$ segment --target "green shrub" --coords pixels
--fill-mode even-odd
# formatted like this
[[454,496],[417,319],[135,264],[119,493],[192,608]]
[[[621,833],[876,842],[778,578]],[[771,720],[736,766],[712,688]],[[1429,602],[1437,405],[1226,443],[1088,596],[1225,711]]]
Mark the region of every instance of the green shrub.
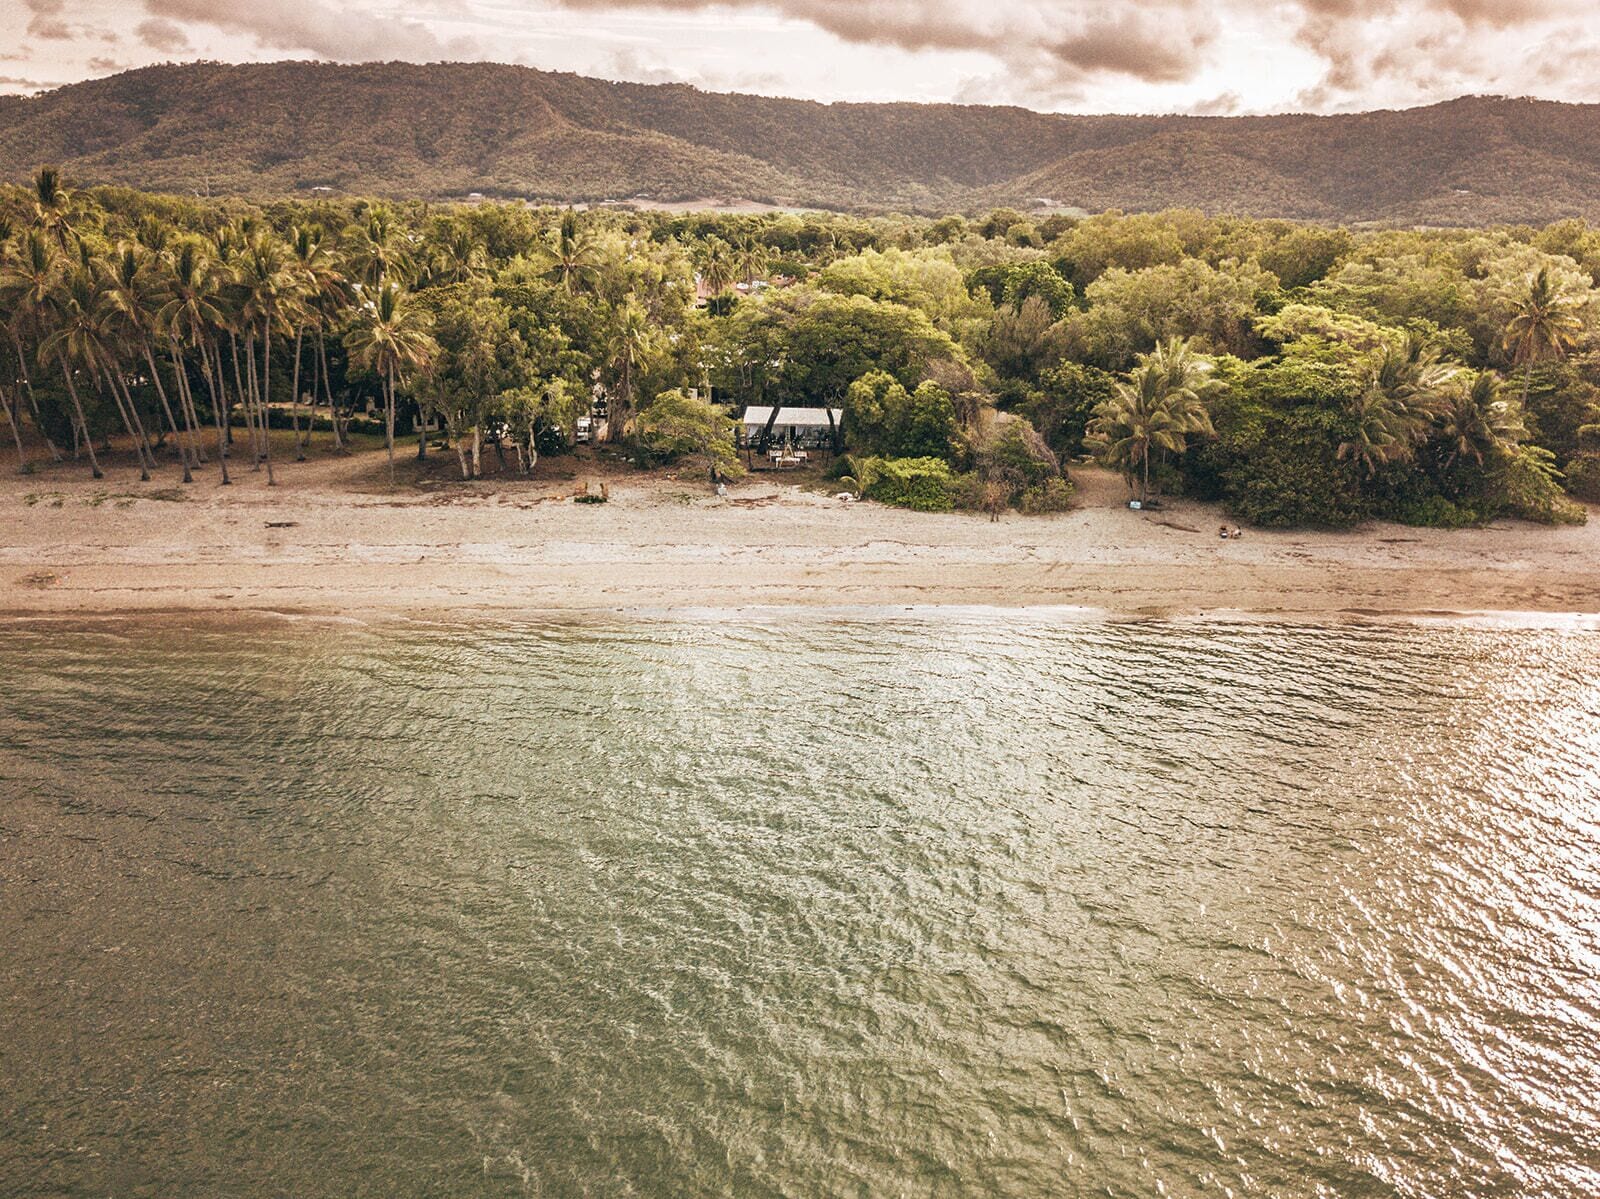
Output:
[[1064,512],[1072,508],[1073,487],[1065,477],[1057,477],[1045,480],[1042,484],[1024,490],[1017,505],[1021,512],[1029,515]]
[[851,445],[859,451],[888,458],[952,457],[959,426],[950,392],[928,380],[909,392],[888,372],[878,371],[862,376],[850,387],[845,400],[845,423]]
[[1559,483],[1560,475],[1554,468],[1554,455],[1540,446],[1520,446],[1507,457],[1497,481],[1509,513],[1527,520],[1553,524],[1584,524],[1587,520],[1586,510],[1566,494]]
[[920,458],[870,458],[859,461],[857,476],[862,496],[879,502],[923,512],[945,512],[953,509],[959,479],[943,459],[924,457]]
[[1577,499],[1591,503],[1600,503],[1600,454],[1584,454],[1570,460],[1566,472],[1566,491]]
[[1380,513],[1384,517],[1413,527],[1448,528],[1461,528],[1484,523],[1489,516],[1472,505],[1454,502],[1437,494],[1416,498],[1409,498]]
[[957,509],[965,511],[981,511],[984,507],[986,498],[984,481],[976,471],[970,471],[957,475],[951,489],[952,505]]

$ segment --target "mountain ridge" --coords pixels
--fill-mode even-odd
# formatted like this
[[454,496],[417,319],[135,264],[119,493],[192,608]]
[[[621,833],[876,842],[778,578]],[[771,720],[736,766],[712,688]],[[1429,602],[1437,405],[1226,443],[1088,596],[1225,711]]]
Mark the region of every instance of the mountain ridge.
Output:
[[295,63],[188,63],[143,68],[29,97],[0,97],[0,177],[19,182],[41,162],[57,163],[76,180],[164,190],[290,196],[319,188],[395,197],[458,198],[471,194],[554,202],[683,201],[720,197],[798,207],[932,212],[1029,205],[1043,198],[1066,208],[1143,210],[1182,205],[1215,213],[1325,221],[1424,224],[1541,223],[1574,215],[1600,221],[1600,105],[1470,96],[1422,108],[1333,115],[1199,116],[1049,114],[1016,107],[943,104],[823,102],[702,91],[687,85],[622,83],[501,64]]

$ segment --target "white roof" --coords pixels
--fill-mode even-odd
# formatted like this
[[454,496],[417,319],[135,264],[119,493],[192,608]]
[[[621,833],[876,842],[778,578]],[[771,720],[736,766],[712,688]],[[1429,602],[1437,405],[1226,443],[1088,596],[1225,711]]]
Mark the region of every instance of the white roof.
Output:
[[[813,428],[829,428],[828,410],[823,408],[797,407],[783,407],[779,411],[773,426]],[[744,425],[765,427],[772,414],[772,407],[752,405],[747,407],[743,419]],[[842,424],[843,410],[836,408],[832,410],[834,426]]]

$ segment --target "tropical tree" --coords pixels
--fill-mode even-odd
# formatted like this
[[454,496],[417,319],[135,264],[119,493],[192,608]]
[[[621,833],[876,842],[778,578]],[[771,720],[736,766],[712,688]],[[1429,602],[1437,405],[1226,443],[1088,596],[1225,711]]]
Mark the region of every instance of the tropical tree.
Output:
[[390,484],[394,485],[394,432],[396,413],[396,389],[408,369],[425,367],[437,351],[437,346],[428,332],[426,314],[412,305],[408,295],[398,283],[392,281],[382,285],[358,312],[357,321],[345,339],[353,360],[377,375],[382,382],[385,407],[386,446],[388,451]]
[[1461,368],[1440,361],[1438,351],[1414,334],[1386,343],[1364,375],[1362,386],[1348,408],[1357,428],[1353,436],[1339,445],[1336,458],[1354,460],[1370,478],[1384,464],[1410,460],[1417,446],[1427,438],[1440,411],[1448,401],[1450,387]]
[[22,234],[14,251],[8,252],[0,269],[0,303],[6,315],[3,324],[14,351],[23,388],[28,396],[35,423],[55,460],[61,461],[60,450],[45,430],[31,373],[28,368],[29,355],[24,344],[25,339],[36,347],[45,336],[58,274],[58,264],[52,244],[41,230],[31,229]]
[[447,286],[469,282],[485,273],[489,267],[485,246],[471,229],[458,224],[450,224],[442,227],[429,247],[426,275],[427,283],[432,286]]
[[715,473],[739,474],[738,455],[735,446],[736,422],[721,408],[680,388],[661,393],[641,413],[638,422],[639,437],[654,453],[673,458],[686,458],[705,466]]
[[[328,243],[322,227],[317,225],[297,225],[291,232],[289,243],[291,264],[298,277],[294,327],[294,359],[291,403],[295,432],[297,460],[303,460],[314,417],[318,375],[327,394],[335,446],[342,449],[343,441],[326,371],[325,331],[349,300],[349,285],[343,274],[335,251]],[[312,411],[308,418],[305,440],[300,439],[297,414],[305,334],[309,329],[317,337],[317,352],[313,360],[313,379],[310,393]]]
[[768,248],[758,237],[747,234],[738,239],[734,246],[733,259],[734,268],[743,279],[747,287],[753,288],[756,279],[767,271],[770,260]]
[[1212,362],[1194,352],[1187,340],[1169,339],[1140,357],[1126,380],[1117,382],[1113,396],[1097,406],[1084,443],[1096,449],[1104,462],[1120,470],[1132,486],[1137,480],[1140,503],[1148,500],[1150,461],[1154,451],[1183,454],[1190,436],[1214,434],[1205,400],[1216,391]]
[[1573,349],[1584,330],[1584,322],[1577,309],[1577,301],[1563,291],[1547,266],[1528,279],[1526,288],[1516,297],[1510,318],[1502,335],[1502,348],[1512,366],[1523,368],[1523,404],[1527,403],[1533,366],[1537,363],[1562,358]]
[[368,210],[364,220],[349,227],[344,236],[347,246],[346,257],[355,281],[369,288],[377,288],[387,282],[410,280],[411,256],[407,236],[397,225],[390,210],[382,205],[375,205]]
[[68,248],[68,241],[75,233],[73,221],[73,192],[64,185],[58,168],[44,165],[35,174],[32,202],[34,226],[39,229],[65,253]]
[[1457,388],[1439,413],[1438,440],[1445,453],[1441,464],[1446,470],[1459,461],[1471,461],[1480,466],[1496,454],[1508,454],[1529,437],[1522,408],[1516,400],[1505,395],[1503,380],[1490,370],[1475,374],[1468,386]]
[[702,284],[713,300],[727,291],[734,279],[735,263],[733,251],[727,242],[718,237],[710,237],[705,243],[700,253],[699,273]]
[[646,309],[631,295],[616,314],[607,344],[612,385],[609,416],[608,441],[619,441],[633,409],[638,376],[656,356],[660,344],[659,335]]
[[[260,232],[251,238],[241,256],[236,272],[236,280],[241,292],[240,314],[248,363],[248,383],[254,397],[260,432],[261,455],[266,464],[269,486],[276,486],[271,456],[269,415],[271,350],[274,333],[294,326],[299,312],[299,279],[280,240],[269,232]],[[257,375],[254,350],[258,335],[261,343],[260,371]]]
[[161,283],[149,261],[148,252],[135,244],[121,243],[105,269],[105,298],[127,341],[143,360],[148,369],[170,429],[178,443],[184,484],[193,482],[192,466],[197,464],[198,434],[185,407],[182,428],[174,412],[155,359],[155,331],[158,314],[163,302]]
[[[115,377],[111,336],[105,324],[103,296],[91,271],[81,265],[65,272],[51,296],[52,319],[50,331],[39,346],[40,361],[58,364],[89,454],[93,478],[104,477],[93,451],[93,443],[78,387],[79,372],[101,387],[109,371]],[[112,399],[138,454],[142,481],[150,478],[149,461],[141,429],[135,425],[136,413],[130,413],[113,385]]]
[[166,301],[156,315],[155,324],[165,335],[179,389],[193,421],[197,410],[190,392],[184,352],[191,351],[198,355],[211,402],[217,435],[217,450],[222,485],[229,485],[226,437],[226,405],[219,389],[221,383],[216,334],[226,320],[217,299],[215,268],[201,243],[191,237],[178,242],[167,258]]
[[556,278],[569,296],[591,288],[601,276],[601,257],[598,246],[590,234],[581,228],[577,213],[569,209],[565,211],[551,243],[546,250],[549,266],[546,273]]

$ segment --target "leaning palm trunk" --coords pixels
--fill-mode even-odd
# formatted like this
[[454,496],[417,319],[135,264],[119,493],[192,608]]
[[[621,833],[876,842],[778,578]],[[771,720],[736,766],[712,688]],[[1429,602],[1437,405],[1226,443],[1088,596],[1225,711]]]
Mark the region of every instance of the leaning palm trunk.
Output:
[[263,343],[261,389],[261,410],[264,454],[268,478],[268,486],[276,486],[270,448],[270,423],[267,402],[270,396],[270,325],[268,319],[263,319]]
[[331,387],[330,374],[327,361],[325,335],[319,327],[318,332],[318,356],[320,364],[320,374],[323,388],[330,412],[330,421],[331,422],[336,450],[345,450],[345,444],[339,416]]
[[160,376],[149,339],[145,338],[143,342],[144,354],[163,410],[178,446],[182,467],[182,482],[188,484],[193,482],[191,467],[191,447],[187,441],[184,430],[180,429],[172,407]]
[[27,363],[22,341],[14,329],[9,330],[18,363],[19,371],[28,397],[36,428],[45,442],[55,461],[62,461],[62,454],[45,429]]
[[395,484],[395,457],[394,448],[395,412],[395,382],[393,369],[391,368],[386,372],[384,393],[385,399],[385,414],[386,442],[389,470],[389,481],[392,489]]
[[260,465],[259,446],[255,423],[255,415],[253,401],[253,389],[246,388],[246,375],[240,363],[238,349],[238,340],[236,334],[230,330],[229,339],[235,386],[234,390],[239,399],[244,418],[253,459],[252,469],[258,470]]
[[203,465],[205,461],[198,414],[193,398],[183,358],[174,339],[169,345],[179,396],[179,403],[183,411],[185,423],[188,428],[196,466]]
[[[298,407],[300,396],[299,387],[302,362],[303,326],[296,329],[293,375],[291,393],[291,417],[296,455],[296,461],[305,461],[305,444],[301,438],[298,416]],[[312,416],[308,415],[308,435]]]
[[221,454],[225,458],[233,443],[231,419],[232,402],[227,389],[225,368],[220,349],[220,338],[211,345],[211,358],[215,368],[214,381],[208,380],[212,388],[214,401],[220,398],[221,407],[220,412],[226,440]]
[[[214,376],[210,361],[206,356],[206,347],[203,342],[201,347],[205,378],[211,399],[217,434],[218,456],[222,485],[231,485],[231,479],[228,472],[227,459],[225,399],[219,395],[218,378]],[[218,365],[220,371],[220,359]]]
[[82,444],[86,447],[91,465],[93,479],[103,479],[103,473],[95,456],[92,441],[79,395],[71,371],[63,361],[62,371],[73,406],[76,419],[76,429],[81,430]]
[[154,454],[130,391],[115,370],[107,369],[104,374],[113,398],[123,413],[123,418],[139,452],[141,465],[141,481],[148,481],[155,466]]
[[19,473],[27,473],[28,463],[22,441],[12,398],[8,397],[0,390],[0,406],[4,407],[10,428],[13,434],[17,456]]
[[244,346],[246,375],[248,392],[247,407],[253,419],[252,435],[253,469],[259,470],[264,458],[264,411],[262,407],[253,340],[247,336]]

